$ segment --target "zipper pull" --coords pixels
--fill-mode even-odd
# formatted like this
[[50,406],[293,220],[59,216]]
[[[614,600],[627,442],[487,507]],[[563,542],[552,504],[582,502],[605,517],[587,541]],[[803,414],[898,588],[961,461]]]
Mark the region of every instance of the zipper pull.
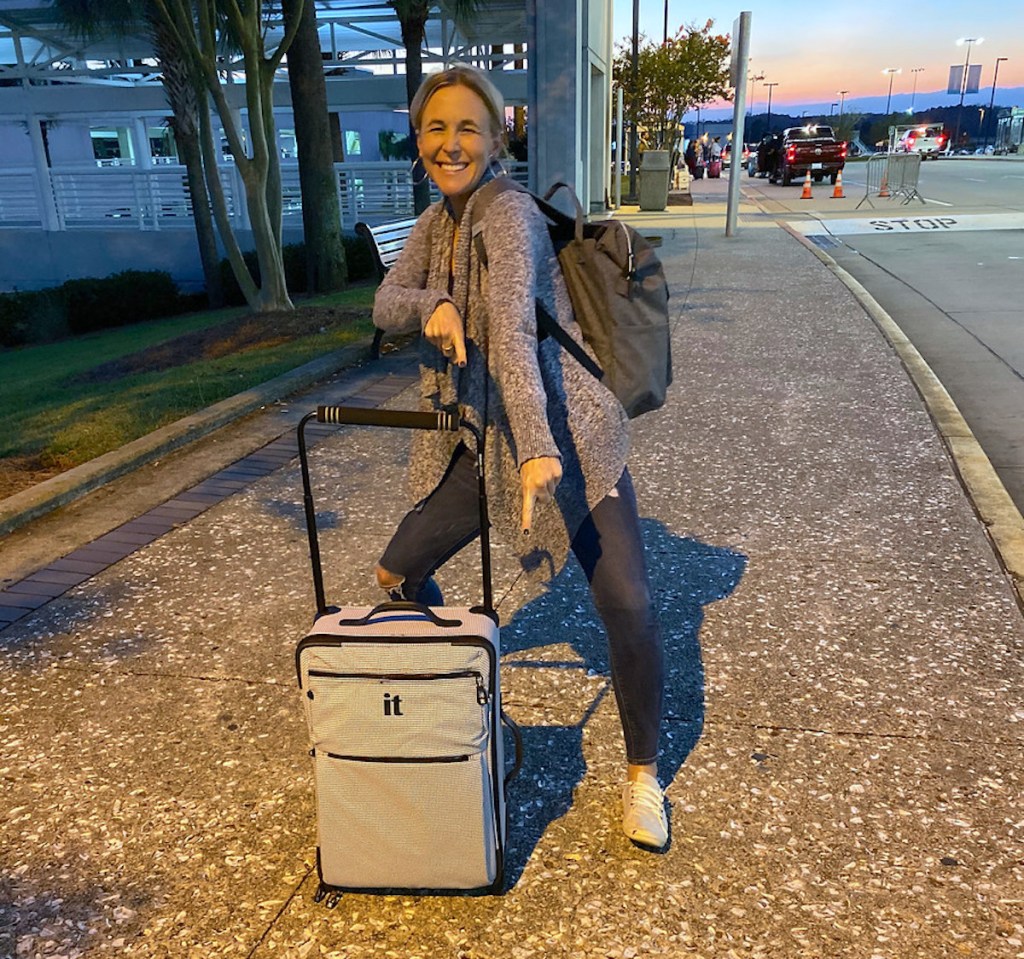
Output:
[[478,674],[476,678],[477,690],[477,700],[479,705],[486,705],[489,701],[489,697],[488,692],[484,684],[482,676]]

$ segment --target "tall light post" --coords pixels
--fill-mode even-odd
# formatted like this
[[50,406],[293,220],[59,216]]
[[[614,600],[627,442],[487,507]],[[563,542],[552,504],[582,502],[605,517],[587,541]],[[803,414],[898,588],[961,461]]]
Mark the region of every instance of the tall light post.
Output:
[[912,68],[913,80],[912,100],[909,112],[912,115],[914,111],[914,107],[916,98],[916,88],[918,80],[917,74],[923,71],[926,68]]
[[851,91],[845,90],[841,90],[836,93],[840,96],[839,107],[839,117],[841,122],[843,118],[845,97]]
[[631,97],[629,151],[630,170],[629,175],[629,198],[632,203],[636,201],[637,191],[638,141],[637,133],[638,111],[638,54],[639,32],[639,0],[633,0],[632,44],[631,59]]
[[779,82],[765,82],[764,84],[768,89],[767,121],[766,135],[771,133],[771,109],[772,93],[774,86],[779,85]]
[[886,68],[881,71],[883,75],[889,75],[889,81],[887,103],[885,112],[888,117],[890,113],[891,98],[894,76],[902,72],[900,68],[893,68]]
[[833,115],[836,107],[839,105],[838,102],[832,102],[830,105],[829,117],[831,118]]
[[958,146],[962,117],[964,96],[968,85],[968,78],[970,62],[971,45],[984,43],[984,37],[961,37],[956,42],[958,46],[966,45],[966,50],[963,74],[961,78],[956,130],[953,142],[953,149],[954,153]]
[[754,83],[764,80],[764,76],[763,72],[758,74],[750,74],[748,78],[751,84],[750,93],[750,97],[748,105],[748,113],[752,118],[753,112],[754,88]]
[[[993,146],[995,142],[996,125],[994,111],[994,100],[996,92],[999,68],[999,64],[1009,59],[1005,57],[998,57],[995,62],[994,75],[992,86],[992,92],[990,100],[989,113],[990,122],[993,132]],[[986,135],[985,141],[987,145],[988,139]]]

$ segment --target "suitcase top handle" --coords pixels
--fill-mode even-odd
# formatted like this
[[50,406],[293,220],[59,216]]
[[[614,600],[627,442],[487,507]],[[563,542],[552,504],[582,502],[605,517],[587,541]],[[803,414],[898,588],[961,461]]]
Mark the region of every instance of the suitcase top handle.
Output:
[[446,628],[453,628],[463,626],[462,620],[456,619],[446,619],[439,616],[428,606],[413,601],[402,600],[398,601],[389,601],[381,604],[372,609],[363,617],[338,621],[340,626],[352,627],[368,625],[371,619],[378,615],[384,615],[399,612],[411,612],[419,614],[428,619],[436,626]]

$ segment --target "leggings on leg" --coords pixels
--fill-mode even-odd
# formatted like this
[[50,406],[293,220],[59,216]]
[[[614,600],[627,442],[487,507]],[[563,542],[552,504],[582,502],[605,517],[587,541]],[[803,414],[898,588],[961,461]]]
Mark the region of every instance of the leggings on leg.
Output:
[[[596,505],[573,539],[572,548],[589,582],[594,603],[607,632],[612,681],[623,729],[628,763],[644,766],[657,760],[663,693],[663,653],[660,627],[652,606],[635,495],[628,469],[624,471],[613,491]],[[430,578],[436,570],[479,534],[475,457],[464,445],[459,447],[438,487],[402,520],[380,561],[380,566],[403,579],[402,594],[422,602],[435,602],[436,588]]]

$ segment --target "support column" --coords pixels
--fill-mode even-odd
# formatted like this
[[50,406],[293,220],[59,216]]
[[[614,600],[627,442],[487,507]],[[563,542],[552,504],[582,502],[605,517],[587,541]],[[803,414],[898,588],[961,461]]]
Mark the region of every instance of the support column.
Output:
[[26,102],[26,122],[32,148],[42,228],[47,231],[59,231],[61,228],[40,121],[32,107],[32,88],[28,78],[24,76],[26,65],[23,53],[20,35],[15,29],[12,34],[17,63],[23,76],[21,83]]
[[34,165],[41,216],[42,228],[48,231],[57,231],[61,229],[46,153],[40,119],[32,112],[25,115],[32,148]]
[[150,169],[153,165],[146,118],[137,116],[132,118],[132,132],[134,143],[134,166],[139,169]]
[[580,136],[584,118],[581,113],[580,68],[582,42],[580,0],[572,0],[569,11],[565,11],[566,4],[543,3],[538,0],[528,0],[527,13],[530,62],[528,89],[530,160],[530,188],[543,192],[551,183],[561,180],[571,185],[587,203],[580,189],[585,180],[580,151]]

